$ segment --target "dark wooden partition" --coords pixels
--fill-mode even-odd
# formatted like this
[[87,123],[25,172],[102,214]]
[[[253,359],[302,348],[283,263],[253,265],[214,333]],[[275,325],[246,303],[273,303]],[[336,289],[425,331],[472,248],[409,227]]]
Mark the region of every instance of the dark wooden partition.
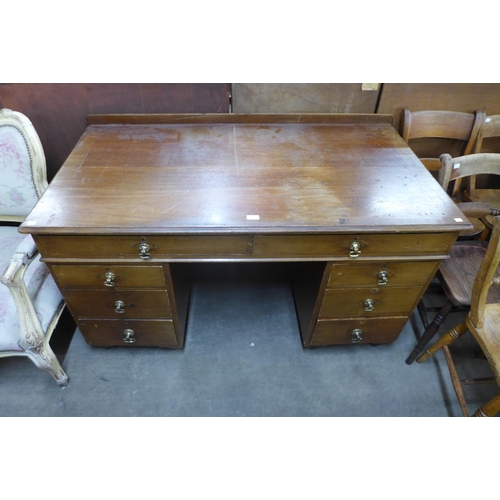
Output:
[[55,175],[79,139],[85,129],[87,115],[102,113],[229,113],[229,84],[224,83],[196,84],[77,84],[44,84],[0,84],[0,108],[7,108],[22,112],[31,120],[39,135],[46,155],[49,181]]

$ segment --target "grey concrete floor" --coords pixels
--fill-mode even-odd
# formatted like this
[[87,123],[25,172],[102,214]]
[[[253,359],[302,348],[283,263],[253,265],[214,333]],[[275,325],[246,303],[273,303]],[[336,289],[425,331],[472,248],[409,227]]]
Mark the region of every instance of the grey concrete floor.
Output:
[[[406,365],[405,361],[423,327],[415,313],[393,344],[334,346],[310,350],[302,348],[291,289],[287,282],[277,281],[239,283],[229,280],[221,282],[209,281],[194,283],[185,348],[181,350],[119,347],[107,349],[88,346],[77,329],[66,352],[58,354],[70,379],[69,387],[60,388],[48,374],[39,370],[26,358],[0,358],[0,416],[75,417],[173,416],[322,417],[452,417],[461,416],[442,352],[423,364]],[[478,349],[472,339],[459,340],[453,350],[459,372],[465,376],[488,375],[489,367],[486,361],[477,357]],[[466,387],[466,396],[472,412],[497,391],[497,385]],[[430,289],[425,297],[428,304],[443,301],[438,291]],[[459,321],[461,313],[452,313],[446,322],[445,327]]]

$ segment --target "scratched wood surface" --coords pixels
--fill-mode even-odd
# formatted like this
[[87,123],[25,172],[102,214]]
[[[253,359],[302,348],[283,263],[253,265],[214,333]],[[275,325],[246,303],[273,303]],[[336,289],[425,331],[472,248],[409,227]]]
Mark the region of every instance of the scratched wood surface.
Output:
[[45,234],[95,234],[206,232],[226,233],[340,232],[460,231],[469,226],[467,221],[389,123],[377,115],[355,115],[346,121],[346,115],[319,115],[317,124],[312,116],[300,123],[292,114],[270,122],[263,117],[260,124],[254,115],[230,115],[226,124],[220,114],[210,124],[210,117],[202,115],[198,124],[192,114],[188,123],[182,123],[182,115],[175,121],[170,114],[165,124],[156,116],[152,123],[140,124],[138,119],[126,124],[90,124],[78,143],[38,204],[21,228],[21,232]]

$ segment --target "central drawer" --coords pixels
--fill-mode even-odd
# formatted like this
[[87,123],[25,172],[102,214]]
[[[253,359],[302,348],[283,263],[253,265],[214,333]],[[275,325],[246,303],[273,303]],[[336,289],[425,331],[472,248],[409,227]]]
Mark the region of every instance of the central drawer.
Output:
[[179,256],[245,255],[247,251],[247,237],[230,235],[214,236],[183,235],[179,236],[131,236],[120,235],[116,236],[74,236],[40,235],[37,239],[37,243],[41,248],[41,252],[44,258],[76,258],[80,259],[93,258],[105,259],[118,258],[133,258],[149,260]]
[[382,258],[404,256],[444,255],[449,253],[451,247],[456,238],[454,233],[403,234],[374,234],[352,235],[347,234],[329,235],[294,235],[290,236],[270,235],[256,235],[254,241],[253,255],[260,257],[278,257],[289,258],[306,257],[345,258],[354,260],[368,258]]
[[73,315],[78,318],[111,318],[115,319],[134,318],[170,318],[172,315],[168,294],[166,290],[135,290],[131,291],[125,290],[116,292],[104,290],[76,290],[66,289],[64,292],[64,297],[69,308]]

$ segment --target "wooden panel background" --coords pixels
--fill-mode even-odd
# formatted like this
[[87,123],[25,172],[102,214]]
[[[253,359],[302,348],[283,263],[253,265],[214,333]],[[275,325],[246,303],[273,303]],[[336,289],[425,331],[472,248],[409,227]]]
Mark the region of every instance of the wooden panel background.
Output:
[[0,108],[7,108],[22,112],[31,120],[39,135],[46,155],[49,182],[66,159],[86,128],[86,115],[101,113],[229,113],[229,84],[224,83],[174,84],[113,84],[23,84],[0,84]]
[[[49,181],[53,177],[67,157],[85,129],[85,118],[90,113],[229,113],[229,94],[231,85],[226,83],[190,84],[0,84],[0,108],[5,107],[23,112],[29,117],[40,135],[47,159]],[[313,83],[259,84],[233,83],[232,88],[233,112],[268,113],[309,112],[370,113],[387,113],[394,116],[396,128],[399,132],[401,112],[404,106],[412,110],[431,109],[453,110],[471,112],[479,108],[489,114],[500,114],[500,84],[470,83],[459,84],[387,83],[381,84],[378,91],[363,91],[360,83],[320,84]],[[500,152],[500,140],[485,140],[484,152]]]
[[362,83],[232,83],[232,101],[234,113],[375,113],[379,91],[362,90]]

